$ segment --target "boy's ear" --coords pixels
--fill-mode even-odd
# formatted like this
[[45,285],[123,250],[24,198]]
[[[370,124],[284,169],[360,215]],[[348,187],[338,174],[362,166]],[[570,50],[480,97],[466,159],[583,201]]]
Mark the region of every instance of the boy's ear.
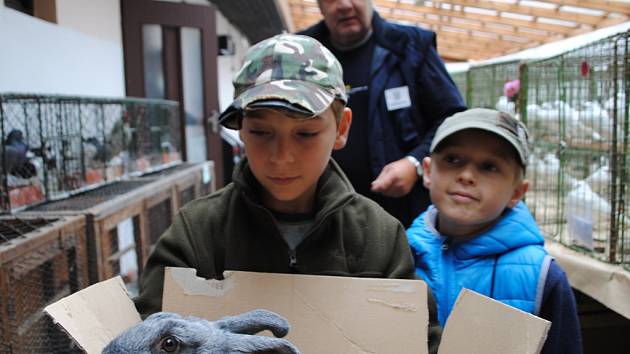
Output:
[[352,113],[351,108],[345,107],[342,113],[340,120],[338,124],[337,133],[334,146],[334,150],[338,150],[344,147],[347,141],[348,136],[352,120]]
[[511,208],[515,207],[518,202],[523,198],[529,187],[529,181],[525,179],[522,180],[522,181],[517,184],[514,190],[513,194],[508,202],[507,207]]
[[431,161],[431,157],[426,156],[428,157],[423,158],[422,162],[423,176],[422,174],[423,181],[423,185],[428,189],[429,189],[431,184],[430,178],[431,168],[430,170]]

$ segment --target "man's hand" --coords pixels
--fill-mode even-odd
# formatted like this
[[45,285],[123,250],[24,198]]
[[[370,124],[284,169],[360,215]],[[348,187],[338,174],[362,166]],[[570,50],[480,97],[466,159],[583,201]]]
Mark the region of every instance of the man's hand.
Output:
[[414,185],[417,181],[418,177],[415,166],[406,158],[403,158],[386,165],[376,179],[371,184],[371,191],[390,197],[401,197],[409,193]]

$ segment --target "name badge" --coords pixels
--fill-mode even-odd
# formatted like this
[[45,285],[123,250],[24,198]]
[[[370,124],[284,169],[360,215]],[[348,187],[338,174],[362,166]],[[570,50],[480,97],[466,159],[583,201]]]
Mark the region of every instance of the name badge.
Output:
[[403,86],[399,87],[384,90],[386,104],[388,111],[392,111],[398,109],[410,107],[411,103],[408,86]]

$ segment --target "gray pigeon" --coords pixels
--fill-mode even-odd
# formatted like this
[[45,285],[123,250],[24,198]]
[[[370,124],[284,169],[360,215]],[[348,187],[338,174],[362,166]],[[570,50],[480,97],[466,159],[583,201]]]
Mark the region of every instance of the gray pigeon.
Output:
[[213,322],[191,316],[185,318],[174,313],[160,312],[147,317],[144,321],[126,330],[108,344],[103,350],[102,354],[116,354],[129,353],[148,354],[167,353],[190,354],[226,354],[259,353],[300,354],[299,350],[288,341],[284,339],[255,335],[260,331],[269,330],[277,337],[283,337],[288,333],[289,325],[286,319],[270,311],[260,309],[234,316],[225,317]]
[[[27,156],[29,149],[28,145],[24,141],[23,133],[19,130],[15,129],[8,134],[6,139],[0,152],[3,154],[4,162],[3,162],[7,172],[15,176],[23,178],[29,178],[37,174],[36,168],[29,160]],[[2,168],[1,163],[0,168]]]

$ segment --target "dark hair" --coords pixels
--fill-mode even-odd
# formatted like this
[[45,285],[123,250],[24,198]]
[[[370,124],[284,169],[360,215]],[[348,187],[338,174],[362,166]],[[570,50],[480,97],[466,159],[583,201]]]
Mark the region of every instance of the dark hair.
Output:
[[343,115],[344,108],[346,107],[345,103],[339,99],[335,99],[331,104],[330,106],[332,110],[336,120],[337,124],[339,124]]

